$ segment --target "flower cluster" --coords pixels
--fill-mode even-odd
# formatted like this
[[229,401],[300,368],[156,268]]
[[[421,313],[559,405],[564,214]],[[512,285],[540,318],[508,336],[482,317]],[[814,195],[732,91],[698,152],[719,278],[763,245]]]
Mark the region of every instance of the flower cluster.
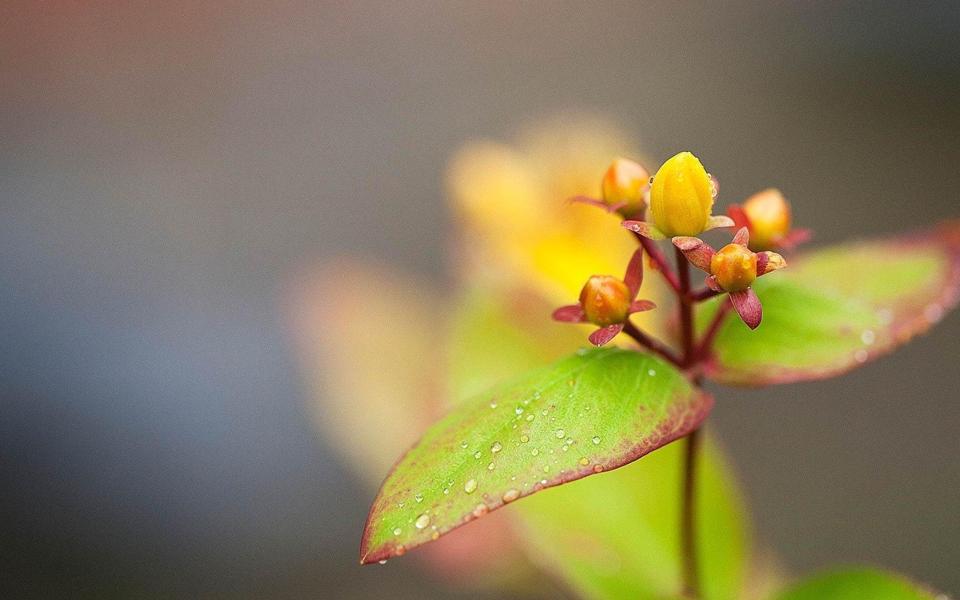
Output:
[[[635,233],[642,246],[634,254],[623,280],[609,275],[593,275],[583,286],[578,304],[561,307],[553,313],[554,319],[565,322],[590,323],[600,327],[588,337],[593,344],[603,345],[624,331],[640,343],[670,357],[669,351],[630,324],[629,317],[633,313],[654,308],[652,301],[636,300],[642,278],[642,261],[644,250],[655,268],[664,274],[678,296],[685,346],[683,364],[689,367],[699,356],[693,349],[692,304],[720,294],[728,295],[730,305],[751,329],[758,327],[762,319],[762,305],[751,284],[759,277],[785,267],[785,258],[771,249],[788,249],[810,236],[806,230],[792,230],[790,205],[778,190],[768,189],[757,193],[742,204],[729,206],[728,215],[713,215],[713,207],[720,186],[691,152],[680,152],[664,162],[651,178],[644,166],[625,158],[615,159],[602,178],[600,199],[578,196],[574,201],[593,205],[624,218],[622,226]],[[705,290],[691,291],[686,264],[675,274],[653,242],[669,238],[676,248],[679,261],[688,263],[708,273]],[[710,230],[738,226],[734,239],[718,251],[696,236]],[[698,347],[710,342],[707,338]]]

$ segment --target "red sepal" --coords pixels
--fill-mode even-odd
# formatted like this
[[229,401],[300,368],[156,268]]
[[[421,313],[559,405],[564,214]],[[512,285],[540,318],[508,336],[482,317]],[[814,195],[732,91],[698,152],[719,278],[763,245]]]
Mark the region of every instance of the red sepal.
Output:
[[610,341],[623,330],[625,324],[619,323],[595,330],[588,338],[590,342],[596,346],[602,346]]
[[552,318],[557,321],[571,323],[579,323],[586,322],[586,317],[582,308],[578,303],[573,305],[569,305],[558,308],[552,313]]
[[751,287],[749,289],[728,293],[733,306],[745,324],[752,329],[756,329],[760,324],[762,317],[762,307],[759,299]]

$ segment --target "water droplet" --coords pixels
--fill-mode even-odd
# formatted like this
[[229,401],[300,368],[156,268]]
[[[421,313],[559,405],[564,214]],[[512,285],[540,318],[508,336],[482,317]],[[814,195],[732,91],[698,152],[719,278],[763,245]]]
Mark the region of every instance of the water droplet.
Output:
[[601,439],[599,436],[594,436],[592,439],[593,444],[597,445],[600,443]]
[[541,413],[543,416],[547,416],[549,414],[549,410],[545,408],[545,409],[542,410]]
[[387,564],[387,560],[385,559],[378,561],[378,564],[383,565]]
[[529,422],[533,420],[535,417],[536,416],[532,414],[528,414],[525,420]]
[[495,469],[495,463],[491,462],[490,462],[487,467],[487,469],[492,471],[493,470]]
[[430,523],[430,516],[426,514],[422,514],[418,516],[414,524],[417,529],[423,529],[427,527]]
[[482,454],[483,453],[479,450],[478,449],[473,455],[475,459],[477,459],[481,458]]
[[397,545],[394,550],[395,555],[397,556],[401,556],[405,554],[406,550],[405,546],[401,545]]
[[547,479],[541,479],[539,483],[542,485],[546,485],[548,483]]
[[585,457],[581,457],[579,461],[580,464],[584,466],[588,465],[590,461],[589,460],[589,459]]
[[517,499],[520,495],[519,490],[512,488],[503,493],[502,500],[506,503],[512,502]]
[[522,414],[524,412],[524,408],[521,406],[519,406],[515,408],[515,413],[518,415]]
[[446,495],[448,495],[450,490],[448,489],[450,488],[444,488],[443,490],[443,494]]
[[873,331],[868,329],[863,331],[861,335],[861,341],[866,345],[870,345],[874,343],[875,339],[875,335]]
[[462,449],[466,449],[468,447],[468,443],[467,441],[463,441],[459,444]]
[[564,430],[562,429],[557,429],[555,432],[555,436],[558,438],[564,438],[566,434]]
[[393,530],[393,534],[396,536],[398,536],[402,533],[402,529],[398,527]]
[[855,351],[854,357],[857,362],[862,363],[866,362],[869,356],[867,351],[863,349]]
[[521,443],[525,443],[529,442],[529,438],[530,439],[528,435],[522,435],[520,438]]
[[491,409],[496,409],[498,405],[496,401],[494,400],[492,400],[489,405]]
[[432,541],[433,540],[437,540],[440,536],[439,532],[438,531],[434,531],[431,536]]
[[604,469],[605,468],[601,465],[596,465],[592,468],[595,473],[599,473],[603,471]]
[[656,371],[653,369],[649,369],[648,372],[648,376],[650,376],[652,377],[656,375]]
[[405,502],[398,502],[398,506],[399,508],[403,508],[405,504]]
[[543,472],[545,473],[549,472],[550,467],[548,466],[550,465],[547,465],[543,467]]
[[537,456],[539,453],[540,452],[538,448],[534,448],[531,452],[531,453],[533,456]]
[[488,507],[484,504],[479,504],[473,509],[472,514],[473,516],[478,518],[484,515],[489,511]]
[[495,442],[491,447],[491,452],[495,454],[501,451],[502,449],[502,444],[499,442]]
[[469,494],[473,492],[477,489],[477,481],[474,479],[470,479],[465,483],[464,487],[464,491]]
[[423,500],[423,495],[421,494],[416,494],[415,496],[415,500],[417,503],[421,503]]

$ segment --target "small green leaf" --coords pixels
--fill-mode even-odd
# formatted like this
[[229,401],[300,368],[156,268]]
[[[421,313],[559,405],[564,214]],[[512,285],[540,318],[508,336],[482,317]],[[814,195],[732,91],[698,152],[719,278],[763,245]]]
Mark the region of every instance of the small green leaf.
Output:
[[703,421],[712,405],[710,397],[695,389],[681,373],[658,358],[628,350],[607,348],[583,351],[500,386],[461,405],[429,429],[387,477],[370,512],[361,545],[361,563],[371,563],[399,555],[510,502],[546,488],[621,466],[691,432]]
[[[517,508],[519,519],[525,527],[519,538],[529,549],[528,556],[547,570],[563,578],[579,597],[596,600],[617,598],[656,599],[679,597],[681,593],[680,513],[685,442],[678,442],[621,469],[542,493]],[[705,600],[745,598],[744,580],[750,543],[744,507],[733,480],[715,445],[708,441],[701,448],[697,485],[698,547],[702,593]]]
[[861,600],[865,599],[876,600],[935,600],[936,594],[898,575],[864,567],[829,572],[815,576],[792,586],[774,597],[778,600]]
[[[727,319],[714,343],[714,360],[707,370],[710,377],[728,384],[757,385],[826,378],[845,372],[889,352],[940,320],[956,303],[960,289],[960,222],[951,222],[928,232],[887,240],[840,245],[792,258],[788,269],[759,279],[754,286],[763,304],[763,320],[758,330],[751,331],[737,319]],[[698,317],[698,326],[702,330],[721,298],[713,301]]]

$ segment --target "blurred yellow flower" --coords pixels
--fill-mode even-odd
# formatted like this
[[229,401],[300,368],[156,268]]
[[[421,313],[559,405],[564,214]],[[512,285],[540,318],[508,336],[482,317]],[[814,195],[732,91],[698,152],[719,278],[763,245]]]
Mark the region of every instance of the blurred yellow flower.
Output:
[[[602,176],[612,161],[634,145],[605,120],[582,117],[557,117],[523,133],[513,145],[490,141],[471,142],[463,147],[451,162],[448,180],[451,200],[461,230],[458,240],[464,262],[457,267],[472,284],[523,287],[539,295],[553,305],[566,304],[577,298],[583,284],[592,275],[620,274],[637,245],[631,234],[620,226],[621,217],[587,205],[568,202],[573,196],[601,196]],[[644,284],[644,297],[662,297],[664,288],[658,278],[650,277]],[[639,324],[650,327],[651,313],[634,317]]]

